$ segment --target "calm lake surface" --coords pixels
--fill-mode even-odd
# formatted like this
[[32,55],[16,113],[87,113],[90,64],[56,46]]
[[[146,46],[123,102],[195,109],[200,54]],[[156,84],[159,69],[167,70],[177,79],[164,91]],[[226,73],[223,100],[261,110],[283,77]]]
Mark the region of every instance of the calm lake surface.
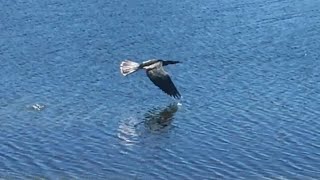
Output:
[[[0,4],[0,154],[0,179],[164,179],[320,179],[320,14],[320,0],[246,0],[162,1],[81,0],[77,1],[55,0],[2,0]],[[142,71],[124,78],[119,71],[119,63],[124,59],[132,59],[140,62],[151,58],[158,58],[183,61],[182,64],[173,65],[166,68],[183,97],[179,104],[152,84]]]

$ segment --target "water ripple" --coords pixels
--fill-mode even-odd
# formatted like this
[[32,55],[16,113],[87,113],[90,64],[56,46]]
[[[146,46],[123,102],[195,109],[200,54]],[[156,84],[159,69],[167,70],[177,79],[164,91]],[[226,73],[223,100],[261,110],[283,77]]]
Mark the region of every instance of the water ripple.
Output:
[[[0,178],[9,179],[204,179],[319,179],[319,120],[319,53],[319,3],[303,0],[293,3],[287,0],[261,1],[186,1],[181,2],[163,1],[129,3],[125,1],[63,2],[42,0],[28,3],[9,1],[1,1],[0,54],[1,63],[0,110]],[[140,61],[151,58],[158,58],[183,61],[179,65],[165,67],[182,95],[179,105],[151,83],[142,71],[125,78],[119,72],[119,62],[127,58]]]

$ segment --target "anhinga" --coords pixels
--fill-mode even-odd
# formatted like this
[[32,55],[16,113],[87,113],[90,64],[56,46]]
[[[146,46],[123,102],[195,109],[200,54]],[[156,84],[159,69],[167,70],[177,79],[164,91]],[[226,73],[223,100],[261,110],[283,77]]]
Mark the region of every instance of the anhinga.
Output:
[[120,63],[120,70],[122,74],[122,75],[126,76],[139,70],[140,69],[145,69],[147,74],[147,75],[151,81],[163,91],[169,95],[172,96],[177,99],[180,99],[181,96],[177,89],[173,83],[170,77],[166,71],[164,71],[163,66],[167,66],[165,65],[180,63],[179,61],[167,61],[159,59],[154,59],[150,60],[147,60],[140,64],[129,60],[126,60]]

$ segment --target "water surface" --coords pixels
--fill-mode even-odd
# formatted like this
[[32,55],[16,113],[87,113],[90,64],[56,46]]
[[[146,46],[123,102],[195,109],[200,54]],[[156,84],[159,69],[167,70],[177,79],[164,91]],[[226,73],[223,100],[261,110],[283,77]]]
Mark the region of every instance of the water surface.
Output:
[[[0,1],[0,77],[0,179],[33,179],[38,177],[52,179],[245,179],[320,179],[320,151],[319,119],[320,111],[320,67],[319,63],[320,35],[320,2],[309,0],[286,0],[264,1],[260,0],[228,1],[184,1],[180,2],[162,1],[107,1],[97,0],[70,2],[59,0],[45,0],[25,1]],[[140,62],[147,59],[156,58],[184,61],[167,68],[182,96],[181,105],[163,93],[148,80],[143,71],[128,77],[122,77],[119,71],[119,62],[129,58]]]

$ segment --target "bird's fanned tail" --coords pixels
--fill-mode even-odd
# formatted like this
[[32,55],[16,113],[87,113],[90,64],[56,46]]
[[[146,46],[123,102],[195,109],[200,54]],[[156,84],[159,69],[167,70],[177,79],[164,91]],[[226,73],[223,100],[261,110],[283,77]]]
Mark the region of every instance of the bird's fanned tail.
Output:
[[129,60],[124,60],[126,61],[122,61],[120,65],[120,71],[123,76],[126,76],[137,71],[138,69],[139,71],[140,64]]

